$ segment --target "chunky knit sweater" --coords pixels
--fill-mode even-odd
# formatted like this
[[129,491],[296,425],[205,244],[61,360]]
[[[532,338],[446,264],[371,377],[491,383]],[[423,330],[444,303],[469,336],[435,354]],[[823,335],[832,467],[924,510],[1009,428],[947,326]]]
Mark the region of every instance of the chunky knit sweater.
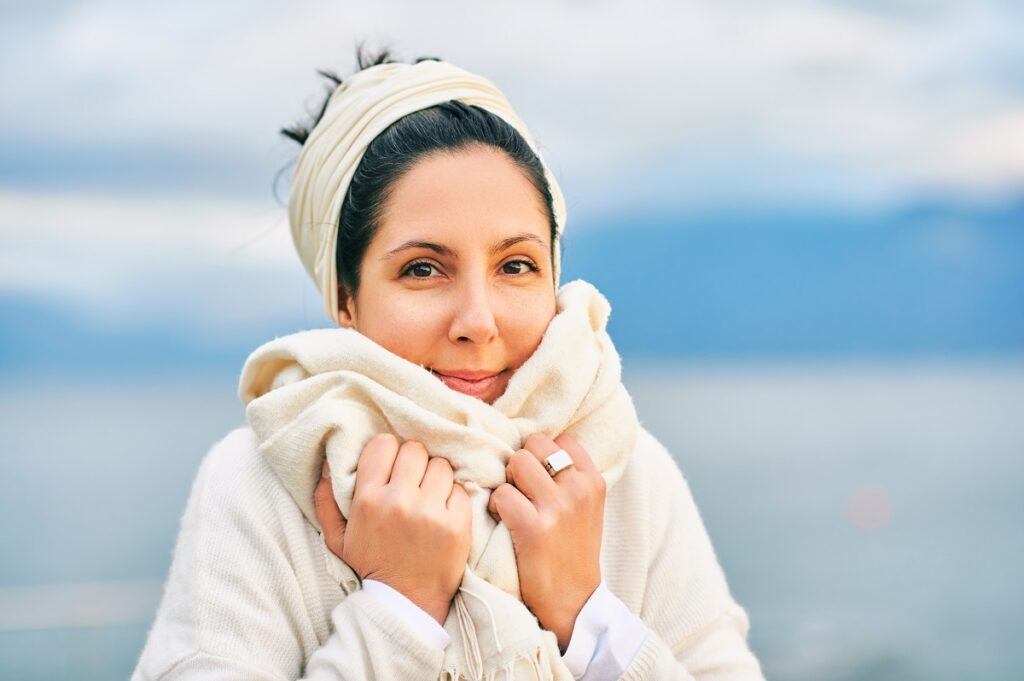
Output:
[[[356,584],[340,584],[329,574],[325,543],[256,448],[256,437],[249,427],[236,428],[210,450],[199,468],[184,515],[163,597],[132,681],[194,679],[271,681],[436,679],[441,670],[444,650],[426,641],[407,620]],[[763,680],[761,668],[745,641],[750,622],[744,609],[734,601],[684,477],[664,447],[643,428],[622,479],[607,492],[601,554],[602,579],[607,588],[651,629],[621,678],[629,680]]]

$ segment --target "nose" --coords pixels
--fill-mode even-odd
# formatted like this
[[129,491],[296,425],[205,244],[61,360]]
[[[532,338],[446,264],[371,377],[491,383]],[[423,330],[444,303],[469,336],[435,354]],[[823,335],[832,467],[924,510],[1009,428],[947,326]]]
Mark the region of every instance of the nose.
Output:
[[449,337],[452,342],[458,343],[467,341],[484,345],[498,336],[498,330],[488,285],[485,280],[476,281],[464,280],[458,295],[453,302],[455,307],[449,331]]

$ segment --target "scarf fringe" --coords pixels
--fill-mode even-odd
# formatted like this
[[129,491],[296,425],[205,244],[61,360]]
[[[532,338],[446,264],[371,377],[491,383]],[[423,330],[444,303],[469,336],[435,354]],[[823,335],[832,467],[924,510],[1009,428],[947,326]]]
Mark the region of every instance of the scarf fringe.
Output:
[[550,681],[553,677],[550,673],[547,677],[543,677],[542,649],[538,646],[529,653],[523,653],[510,660],[502,667],[493,669],[485,675],[481,669],[470,669],[467,675],[454,668],[443,669],[438,677],[438,681],[511,681],[523,678],[515,676],[517,665],[522,661],[527,661],[533,679],[537,681]]
[[513,681],[516,677],[516,666],[522,660],[528,662],[532,677],[537,681],[549,681],[551,674],[545,679],[542,669],[543,651],[541,646],[534,647],[530,652],[517,655],[501,667],[497,667],[485,674],[480,648],[477,629],[465,602],[465,595],[473,596],[486,608],[491,622],[491,630],[498,653],[504,651],[498,632],[497,622],[493,611],[486,599],[466,588],[461,587],[453,600],[468,668],[469,677],[454,668],[445,668],[440,674],[439,681]]

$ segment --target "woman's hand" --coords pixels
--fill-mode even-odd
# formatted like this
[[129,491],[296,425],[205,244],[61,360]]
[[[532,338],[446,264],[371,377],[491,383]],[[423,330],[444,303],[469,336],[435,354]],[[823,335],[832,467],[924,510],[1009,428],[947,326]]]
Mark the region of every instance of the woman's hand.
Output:
[[[600,553],[603,526],[606,483],[587,452],[572,438],[564,434],[552,439],[540,432],[527,438],[522,449],[513,454],[506,468],[507,482],[492,491],[487,508],[509,527],[516,554],[522,599],[545,628],[554,632],[563,653],[567,647],[579,612],[601,582]],[[575,463],[551,477],[544,466],[543,459],[559,449],[565,449]]]
[[402,444],[391,433],[374,436],[366,445],[357,463],[356,482],[349,518],[344,519],[334,499],[328,465],[324,463],[324,477],[315,490],[315,506],[327,546],[362,578],[378,580],[394,588],[443,624],[467,563],[471,540],[471,508],[467,494],[461,485],[455,483],[450,463],[442,457],[430,457],[422,443],[407,441]]

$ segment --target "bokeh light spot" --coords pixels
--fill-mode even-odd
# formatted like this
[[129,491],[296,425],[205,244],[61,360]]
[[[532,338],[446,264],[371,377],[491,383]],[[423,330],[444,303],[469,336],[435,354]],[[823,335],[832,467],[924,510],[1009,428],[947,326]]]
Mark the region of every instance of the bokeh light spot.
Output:
[[892,517],[892,505],[891,496],[884,486],[877,484],[867,484],[855,488],[848,499],[848,514],[851,524],[858,529],[866,531],[875,531],[883,529],[891,523]]

